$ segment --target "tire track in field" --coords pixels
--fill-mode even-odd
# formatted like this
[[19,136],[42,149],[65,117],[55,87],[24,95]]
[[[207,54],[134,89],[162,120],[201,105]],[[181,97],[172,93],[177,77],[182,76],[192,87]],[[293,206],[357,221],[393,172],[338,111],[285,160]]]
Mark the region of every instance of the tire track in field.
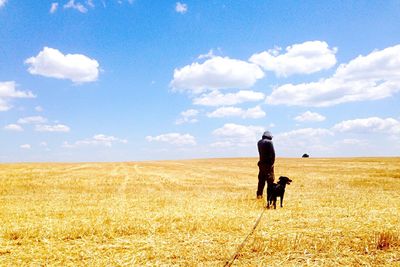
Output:
[[142,173],[138,164],[134,164],[132,173],[132,166],[127,163],[121,163],[113,169],[111,175],[116,176],[121,176],[124,178],[123,179],[117,190],[119,197],[120,195],[121,203],[124,207],[125,206],[127,205],[128,185],[131,181],[132,176],[133,177],[143,179],[141,173],[142,175]]
[[80,171],[85,169],[90,168],[94,165],[93,164],[83,163],[85,164],[79,163],[81,164],[73,164],[73,165],[66,168],[65,167],[66,172],[75,171]]
[[141,168],[137,165],[139,164],[134,164],[134,168],[135,172],[139,175],[141,174],[141,171],[139,169]]
[[143,166],[139,166],[139,164],[134,164],[133,167],[134,173],[136,178],[139,185],[140,186],[141,186],[145,185],[148,180],[146,177],[146,173],[147,172],[143,171],[143,168],[147,169]]
[[122,183],[120,185],[118,190],[120,195],[121,194],[124,195],[125,199],[126,197],[127,184],[129,183],[130,177],[130,176],[125,166],[120,166],[118,171],[121,173],[118,173],[124,177]]
[[126,193],[128,182],[129,184],[130,177],[123,163],[116,163],[113,167],[110,172],[110,176],[112,179],[112,183],[115,184],[115,195],[116,199],[115,203],[117,207],[124,209],[126,208],[127,202],[127,198]]
[[189,186],[182,181],[182,169],[188,171],[181,166],[186,166],[186,164],[178,162],[159,162],[155,161],[153,162],[147,162],[144,164],[134,164],[133,168],[134,168],[139,183],[141,187],[150,192],[162,190],[170,190],[187,189]]
[[127,169],[127,166],[124,166],[124,164],[119,164],[112,170],[111,175],[114,176],[119,177],[123,177],[122,181],[119,185],[117,189],[117,193],[119,200],[118,202],[121,207],[125,208],[127,204],[127,186],[131,178]]

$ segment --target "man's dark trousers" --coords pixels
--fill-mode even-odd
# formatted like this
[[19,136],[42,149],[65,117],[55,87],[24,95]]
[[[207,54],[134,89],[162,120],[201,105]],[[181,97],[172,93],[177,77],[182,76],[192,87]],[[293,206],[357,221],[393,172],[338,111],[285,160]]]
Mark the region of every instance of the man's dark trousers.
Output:
[[260,162],[258,162],[259,170],[258,179],[258,183],[257,196],[262,196],[265,185],[266,182],[267,184],[267,196],[268,194],[268,190],[270,189],[270,185],[272,185],[274,181],[274,166]]

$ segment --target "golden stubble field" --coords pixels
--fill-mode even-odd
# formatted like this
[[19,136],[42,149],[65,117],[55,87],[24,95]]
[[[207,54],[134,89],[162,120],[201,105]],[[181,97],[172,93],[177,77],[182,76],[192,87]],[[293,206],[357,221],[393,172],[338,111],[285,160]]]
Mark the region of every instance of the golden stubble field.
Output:
[[[132,266],[152,265],[207,266],[223,266],[231,257],[250,230],[263,209],[264,200],[256,200],[255,195],[258,171],[255,158],[223,159],[112,163],[85,163],[69,164],[45,163],[23,164],[0,164],[0,266]],[[266,211],[258,227],[244,247],[234,265],[239,266],[335,266],[339,265],[370,266],[400,266],[400,158],[297,159],[278,158],[276,164],[276,176],[283,175],[289,176],[294,182],[286,188],[284,207]]]

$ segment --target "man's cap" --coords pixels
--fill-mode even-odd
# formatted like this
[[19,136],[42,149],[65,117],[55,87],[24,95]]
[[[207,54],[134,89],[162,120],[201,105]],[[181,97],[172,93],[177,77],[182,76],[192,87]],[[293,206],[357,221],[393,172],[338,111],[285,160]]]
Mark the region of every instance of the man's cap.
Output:
[[265,131],[262,136],[262,137],[266,137],[272,139],[273,136],[272,135],[269,131]]

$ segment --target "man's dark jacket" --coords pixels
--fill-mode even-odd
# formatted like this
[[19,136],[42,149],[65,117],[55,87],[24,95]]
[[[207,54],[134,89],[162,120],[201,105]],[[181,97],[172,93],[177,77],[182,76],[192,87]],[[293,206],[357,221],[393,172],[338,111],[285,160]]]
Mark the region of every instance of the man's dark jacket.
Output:
[[264,133],[261,140],[258,143],[258,148],[260,160],[259,158],[259,164],[271,166],[273,166],[275,161],[275,152],[274,147],[272,141],[272,137],[270,133]]

